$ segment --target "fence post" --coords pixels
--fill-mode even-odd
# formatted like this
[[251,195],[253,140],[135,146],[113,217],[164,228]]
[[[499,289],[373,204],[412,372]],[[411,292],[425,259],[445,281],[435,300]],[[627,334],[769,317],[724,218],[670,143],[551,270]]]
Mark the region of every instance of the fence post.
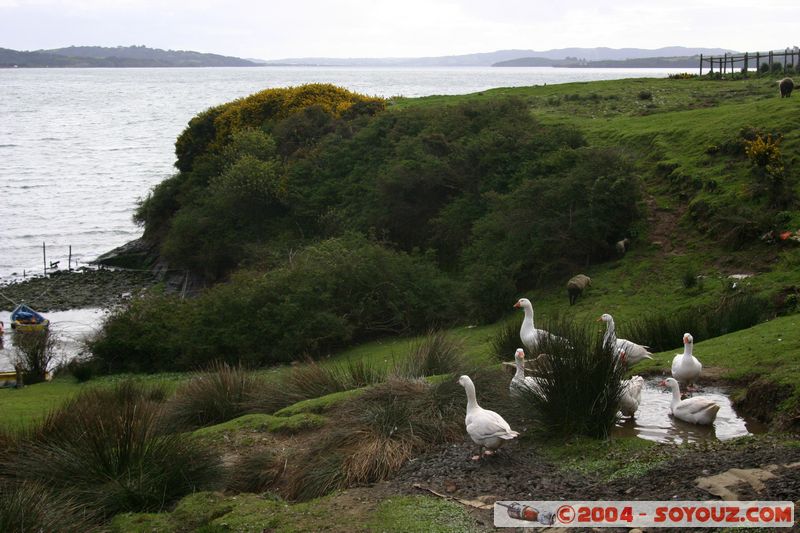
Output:
[[43,255],[43,261],[44,275],[46,278],[47,272],[46,251],[45,243],[44,241],[42,245]]
[[68,272],[70,272],[72,271],[71,262],[72,249],[71,245],[69,245],[69,249],[68,266]]
[[747,78],[748,74],[749,65],[748,58],[748,52],[744,52],[743,63],[744,61],[743,70],[743,77]]
[[773,51],[769,51],[768,56],[769,72],[771,73],[773,69]]
[[702,76],[703,68],[703,54],[700,54],[699,69],[699,76]]
[[756,52],[756,70],[757,76],[760,76],[760,67],[761,69],[760,60],[760,52]]
[[723,77],[727,74],[727,53],[723,53],[723,57],[721,60],[721,70]]

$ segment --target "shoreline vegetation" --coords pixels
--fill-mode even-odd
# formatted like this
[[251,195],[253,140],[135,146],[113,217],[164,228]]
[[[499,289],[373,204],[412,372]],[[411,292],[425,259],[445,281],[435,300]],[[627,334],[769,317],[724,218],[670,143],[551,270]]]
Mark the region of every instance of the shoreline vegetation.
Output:
[[[155,188],[135,214],[162,264],[192,272],[209,288],[184,300],[154,285],[119,308],[89,345],[95,357],[78,362],[52,382],[0,392],[0,530],[24,515],[52,528],[34,509],[47,508],[74,529],[124,531],[493,531],[491,506],[495,500],[705,500],[727,494],[743,500],[795,500],[800,492],[800,366],[800,208],[800,135],[793,121],[798,100],[779,98],[776,75],[759,79],[709,78],[636,79],[494,90],[454,97],[376,100],[325,84],[268,90],[204,111],[192,120],[176,144],[178,173]],[[588,404],[614,413],[619,374],[666,378],[686,331],[695,337],[694,355],[704,364],[698,385],[725,384],[736,410],[767,424],[770,432],[719,442],[712,434],[681,445],[659,444],[636,437],[603,438],[614,424],[561,426],[558,420],[585,420]],[[549,352],[574,355],[577,368],[540,361],[530,372],[541,380],[558,373],[546,397],[513,398],[505,365],[520,345],[520,314],[511,307],[521,295],[533,301],[537,326],[568,338],[548,344]],[[474,448],[462,424],[467,397],[455,380],[464,373],[474,381],[480,406],[499,412],[520,435],[493,457],[470,461]],[[625,370],[602,344],[601,313],[613,314],[619,337],[652,346],[653,358]],[[593,282],[571,306],[565,283],[580,272]],[[769,473],[760,484],[729,482],[740,469]]]

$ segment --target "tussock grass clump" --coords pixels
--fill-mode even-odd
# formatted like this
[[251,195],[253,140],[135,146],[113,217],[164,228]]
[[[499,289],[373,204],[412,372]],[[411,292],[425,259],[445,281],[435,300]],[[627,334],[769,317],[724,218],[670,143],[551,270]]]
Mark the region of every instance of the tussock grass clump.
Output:
[[40,483],[32,482],[23,482],[18,484],[0,483],[0,530],[7,533],[42,532],[91,532],[99,530],[94,523],[94,517],[89,513],[70,496],[56,493]]
[[394,378],[367,391],[356,400],[343,405],[330,424],[332,431],[313,445],[294,466],[287,488],[289,498],[304,500],[322,496],[333,490],[358,484],[374,482],[388,478],[416,453],[420,453],[433,444],[455,440],[463,437],[463,410],[465,402],[463,388],[458,403],[450,390],[442,390],[440,385],[432,385],[423,380]]
[[570,323],[564,323],[555,327],[548,325],[545,329],[558,330],[563,338],[548,339],[540,344],[540,351],[546,355],[540,359],[538,380],[540,391],[523,391],[519,400],[522,410],[536,422],[538,428],[545,434],[565,437],[581,435],[596,438],[606,438],[615,423],[622,389],[621,381],[625,372],[625,365],[614,356],[610,345],[604,345],[601,333]]
[[412,345],[407,357],[399,362],[396,366],[394,373],[397,377],[415,378],[459,372],[465,368],[467,363],[463,353],[463,345],[445,332],[441,330],[431,330],[419,341]]
[[514,354],[517,348],[523,347],[521,341],[520,337],[521,319],[514,320],[505,322],[497,331],[491,342],[492,353],[495,359],[499,361],[513,361]]
[[624,325],[619,336],[632,339],[651,348],[655,352],[678,348],[682,346],[683,333],[689,332],[698,340],[705,340],[751,327],[767,319],[772,311],[768,299],[752,294],[744,293],[723,297],[717,305],[712,307],[694,307],[663,315],[652,315],[633,320]]
[[59,494],[79,502],[89,510],[105,517],[124,511],[158,511],[185,495],[204,488],[213,488],[220,474],[219,456],[188,436],[180,434],[161,434],[158,429],[163,406],[159,395],[140,385],[130,382],[124,382],[111,389],[88,389],[49,414],[41,426],[19,437],[13,453],[0,457],[0,475],[16,484],[30,482],[43,484]]
[[304,364],[294,367],[288,375],[279,382],[267,381],[251,392],[247,401],[247,407],[250,412],[274,413],[275,411],[303,400],[325,396],[329,394],[355,389],[382,382],[386,377],[386,372],[363,360],[349,360],[340,363],[324,365],[309,359]]
[[164,427],[171,431],[190,430],[231,420],[246,413],[249,400],[264,384],[264,380],[240,366],[230,366],[225,363],[215,363],[206,371],[197,373],[185,384],[178,389],[173,397],[167,404],[164,417]]
[[226,491],[235,494],[247,492],[252,493],[262,493],[273,487],[283,472],[285,463],[283,459],[269,449],[262,449],[252,453],[248,453],[238,458],[228,470],[226,478]]

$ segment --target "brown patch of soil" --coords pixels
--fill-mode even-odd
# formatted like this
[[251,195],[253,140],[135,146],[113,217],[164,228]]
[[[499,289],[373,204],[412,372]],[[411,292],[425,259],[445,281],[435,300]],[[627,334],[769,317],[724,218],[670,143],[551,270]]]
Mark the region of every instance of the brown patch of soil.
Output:
[[648,236],[649,242],[654,245],[658,246],[663,253],[673,255],[677,255],[682,254],[685,250],[685,237],[681,237],[677,232],[680,219],[686,211],[686,205],[679,203],[677,208],[662,208],[657,205],[656,199],[652,196],[646,196],[645,201],[648,208],[647,221],[649,231]]
[[788,385],[780,385],[765,379],[759,379],[747,385],[744,396],[734,402],[735,409],[739,412],[752,417],[764,423],[772,423],[775,412],[775,406],[780,404],[791,395],[792,387]]
[[[669,458],[640,477],[622,478],[609,481],[594,475],[562,470],[539,453],[534,445],[522,442],[512,442],[496,457],[474,462],[468,460],[473,451],[473,444],[467,441],[441,447],[409,462],[389,484],[399,493],[418,493],[417,485],[463,500],[613,500],[704,500],[716,498],[697,485],[696,478],[722,473],[732,469],[752,469],[800,461],[800,447],[789,446],[775,437],[763,437],[758,439],[737,439],[733,441],[679,446],[662,445],[662,450]],[[760,491],[737,486],[737,491],[743,498],[758,500],[796,500],[800,494],[800,468],[774,468],[774,478],[764,480]],[[472,514],[488,527],[492,524],[492,512],[470,508]]]

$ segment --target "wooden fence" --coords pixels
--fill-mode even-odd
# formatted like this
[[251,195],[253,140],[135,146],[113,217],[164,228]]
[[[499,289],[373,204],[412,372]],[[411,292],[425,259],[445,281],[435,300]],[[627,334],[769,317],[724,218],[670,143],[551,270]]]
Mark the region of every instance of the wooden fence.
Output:
[[800,47],[788,48],[783,51],[776,51],[735,54],[725,54],[721,56],[707,56],[700,55],[700,73],[702,77],[704,64],[708,64],[709,72],[712,76],[716,72],[723,75],[730,73],[740,72],[746,77],[752,67],[757,74],[761,73],[762,62],[769,65],[769,72],[773,72],[775,62],[782,57],[781,70],[785,73],[789,67],[797,68],[800,61]]

